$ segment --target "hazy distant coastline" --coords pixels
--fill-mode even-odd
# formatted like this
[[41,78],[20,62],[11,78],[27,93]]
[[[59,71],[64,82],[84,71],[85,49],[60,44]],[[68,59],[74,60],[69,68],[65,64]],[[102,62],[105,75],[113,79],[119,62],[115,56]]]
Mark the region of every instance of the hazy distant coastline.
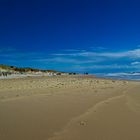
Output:
[[70,72],[72,73],[63,72],[52,70],[45,70],[32,68],[28,67],[30,68],[23,68],[12,66],[11,66],[0,64],[0,79],[18,78],[34,76],[50,76],[65,75],[76,75],[76,73]]
[[[54,70],[46,70],[38,69],[27,67],[28,68],[23,68],[12,66],[11,66],[0,64],[0,79],[4,79],[21,78],[29,77],[42,76],[50,76],[67,75],[76,75],[79,73],[71,72],[62,72]],[[96,77],[94,76],[101,78],[117,79],[126,80],[140,80],[140,72],[123,72],[121,73],[99,73],[91,74],[89,75]],[[82,73],[84,74],[80,74],[83,75],[88,75],[88,73]]]

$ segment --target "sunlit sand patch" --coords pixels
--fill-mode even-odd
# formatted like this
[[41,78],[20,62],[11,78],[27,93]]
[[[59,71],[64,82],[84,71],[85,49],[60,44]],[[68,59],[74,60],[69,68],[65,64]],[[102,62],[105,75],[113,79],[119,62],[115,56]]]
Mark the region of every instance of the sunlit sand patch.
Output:
[[[112,140],[120,140],[119,129],[120,127],[125,128],[123,124],[125,122],[129,128],[130,126],[130,122],[126,123],[133,115],[134,119],[131,123],[132,126],[138,126],[135,129],[137,138],[140,138],[137,132],[139,129],[139,123],[136,124],[136,121],[140,121],[138,116],[140,111],[139,110],[139,83],[132,82],[116,81],[105,79],[97,79],[89,77],[75,76],[65,76],[63,77],[32,78],[18,79],[0,80],[0,139],[5,140],[12,140],[10,139],[18,140],[23,138],[27,140],[31,140],[32,139],[36,140],[40,139],[49,140],[84,140],[86,139],[91,140],[95,139]],[[131,133],[131,129],[127,129],[128,133],[132,134]],[[118,130],[114,132],[111,128]],[[116,135],[113,138],[113,132]],[[123,140],[127,140],[126,139],[125,135]],[[132,92],[129,92],[131,88]]]

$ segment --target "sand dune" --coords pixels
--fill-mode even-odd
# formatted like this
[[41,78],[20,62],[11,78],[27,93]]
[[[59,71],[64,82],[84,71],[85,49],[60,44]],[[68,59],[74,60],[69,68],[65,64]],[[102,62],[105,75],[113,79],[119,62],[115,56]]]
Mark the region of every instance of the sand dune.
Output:
[[0,80],[0,140],[140,140],[140,135],[139,131],[140,129],[140,82],[128,81],[119,81],[103,79],[99,79],[91,77],[83,76],[59,76],[57,77],[40,77],[17,79],[10,79]]

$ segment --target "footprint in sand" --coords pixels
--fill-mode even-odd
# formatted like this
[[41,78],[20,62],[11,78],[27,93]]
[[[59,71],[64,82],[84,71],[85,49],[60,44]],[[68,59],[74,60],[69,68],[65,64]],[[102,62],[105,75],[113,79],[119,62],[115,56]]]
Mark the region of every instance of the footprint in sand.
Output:
[[17,97],[19,97],[18,93],[16,96]]
[[93,92],[97,93],[99,91],[96,90]]
[[107,102],[106,100],[105,104],[109,104],[108,100]]
[[85,121],[80,121],[79,125],[80,124],[82,126],[86,126],[87,124],[87,122]]

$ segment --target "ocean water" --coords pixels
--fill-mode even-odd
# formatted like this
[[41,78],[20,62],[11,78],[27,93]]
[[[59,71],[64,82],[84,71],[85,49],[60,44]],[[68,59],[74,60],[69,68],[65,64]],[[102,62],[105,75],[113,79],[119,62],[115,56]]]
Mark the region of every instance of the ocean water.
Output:
[[97,74],[97,77],[100,77],[113,79],[128,80],[140,80],[140,73],[108,73],[106,74]]

